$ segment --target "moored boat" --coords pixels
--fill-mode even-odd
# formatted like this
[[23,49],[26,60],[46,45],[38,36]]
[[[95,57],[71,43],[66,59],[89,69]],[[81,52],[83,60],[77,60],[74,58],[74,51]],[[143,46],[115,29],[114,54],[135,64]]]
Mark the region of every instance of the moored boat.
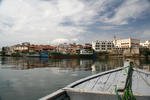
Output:
[[48,58],[50,56],[48,50],[42,50],[40,53],[40,57],[43,58]]
[[97,58],[97,55],[95,54],[66,54],[60,53],[54,52],[56,53],[51,53],[50,56],[52,58]]
[[142,70],[135,68],[129,67],[129,63],[126,63],[124,67],[104,72],[94,75],[88,77],[75,82],[69,85],[64,88],[57,91],[47,96],[40,99],[41,100],[136,100],[150,100],[150,72],[146,72]]
[[36,53],[34,54],[26,54],[25,57],[40,57],[40,54]]

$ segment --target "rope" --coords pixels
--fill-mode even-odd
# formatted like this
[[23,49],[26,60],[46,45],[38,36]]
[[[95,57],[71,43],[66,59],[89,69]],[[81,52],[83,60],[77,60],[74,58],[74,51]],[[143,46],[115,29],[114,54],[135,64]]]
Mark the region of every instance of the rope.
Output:
[[121,100],[121,98],[117,90],[117,86],[115,84],[115,92],[118,99],[119,100]]
[[123,97],[122,100],[135,100],[135,96],[134,98],[133,94],[130,84],[131,84],[131,80],[130,79],[132,76],[132,63],[130,63],[129,70],[127,76],[127,80],[126,85],[124,91]]
[[[132,74],[132,64],[131,62],[129,68],[128,73],[125,69],[125,71],[127,74],[127,78],[125,87],[124,92],[122,98],[122,100],[135,100],[135,98],[133,94],[132,90],[130,86],[131,82],[130,78],[133,76],[131,76]],[[115,92],[118,99],[119,100],[121,100],[121,96],[120,98],[119,94],[117,90],[117,86],[115,86]]]

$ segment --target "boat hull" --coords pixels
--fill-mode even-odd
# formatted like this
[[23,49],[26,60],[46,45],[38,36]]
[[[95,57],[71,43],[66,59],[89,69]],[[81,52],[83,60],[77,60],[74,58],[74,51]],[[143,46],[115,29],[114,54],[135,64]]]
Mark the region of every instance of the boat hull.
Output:
[[57,59],[70,58],[97,58],[97,56],[92,54],[73,54],[75,55],[71,54],[65,54],[57,53],[53,53],[49,56],[52,58],[57,58],[55,59],[59,58]]
[[[40,99],[41,100],[118,100],[118,96],[116,94],[115,90],[115,86],[117,86],[117,91],[122,88],[124,90],[126,86],[128,73],[126,73],[131,71],[127,65],[125,63],[125,66],[121,68],[119,68],[112,70],[93,75],[77,81],[69,85],[64,88],[57,91],[45,97]],[[145,72],[138,69],[131,69],[133,70],[133,74],[131,77],[133,81],[131,83],[131,88],[133,92],[134,96],[136,100],[150,100],[150,88],[148,84],[150,81],[150,72],[145,73]],[[121,97],[123,96],[123,91],[119,91],[118,93],[120,96]],[[143,80],[142,82],[143,78],[145,78],[144,81]],[[121,98],[119,99],[122,100]],[[148,82],[145,82],[146,81]]]

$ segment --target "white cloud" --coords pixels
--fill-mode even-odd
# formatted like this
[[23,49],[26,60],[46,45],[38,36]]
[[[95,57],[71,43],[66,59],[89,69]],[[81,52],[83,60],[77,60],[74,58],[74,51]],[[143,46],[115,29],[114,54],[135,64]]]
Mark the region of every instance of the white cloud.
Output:
[[140,37],[146,40],[149,39],[150,40],[149,36],[150,38],[150,29],[146,30],[144,30],[141,34],[140,32]]
[[144,13],[145,12],[150,9],[150,5],[148,1],[149,0],[126,0],[121,6],[116,9],[115,10],[115,15],[111,18],[105,17],[108,16],[108,15],[105,16],[103,20],[105,20],[105,22],[110,23],[121,25],[124,24],[128,24],[129,20],[130,19],[134,19],[138,18],[143,17]]
[[60,39],[56,39],[51,42],[51,44],[58,44],[65,43],[69,42],[69,40],[64,38],[58,38]]
[[70,41],[75,42],[79,41],[79,39],[78,38],[74,38]]
[[[141,16],[149,7],[149,6],[146,0],[126,0],[122,5],[117,8],[113,8],[115,9],[115,13],[113,17],[108,17],[113,12],[107,11],[107,7],[108,7],[118,1],[114,0],[62,0],[3,0],[0,6],[0,39],[2,43],[0,45],[3,44],[12,44],[27,41],[35,43],[48,43],[55,40],[60,39],[66,39],[70,41],[71,39],[76,38],[80,35],[84,33],[84,34],[88,34],[87,30],[92,27],[87,26],[89,25],[93,25],[97,22],[108,24],[108,25],[100,27],[106,30],[110,30],[114,28],[113,26],[109,26],[109,24],[126,24],[128,23],[128,19],[132,18],[135,19],[141,17]],[[83,34],[81,38],[84,36]]]
[[79,41],[79,39],[75,38],[65,39],[67,38],[59,38],[52,40],[50,43],[55,45],[56,44],[69,43],[74,43],[75,41],[75,43]]
[[[77,25],[73,26],[64,26],[60,23],[67,22],[67,18],[69,18],[69,20],[75,24],[81,22],[84,17],[85,16],[91,16],[86,14],[85,14],[84,5],[85,7],[84,3],[78,0],[60,0],[52,1],[26,0],[4,0],[1,5],[0,8],[0,24],[1,30],[5,35],[10,37],[18,42],[19,41],[40,41],[44,44],[44,41],[49,41],[53,39],[54,38],[70,36],[74,36],[78,34],[80,34],[86,31],[84,27],[78,26]],[[9,42],[10,40],[5,37],[5,41]],[[12,26],[8,27],[11,23]],[[84,13],[82,16],[83,11]],[[85,19],[88,20],[88,19],[89,18]]]
[[100,26],[99,29],[106,30],[110,30],[117,29],[119,26],[112,25],[114,26],[111,25],[109,26]]

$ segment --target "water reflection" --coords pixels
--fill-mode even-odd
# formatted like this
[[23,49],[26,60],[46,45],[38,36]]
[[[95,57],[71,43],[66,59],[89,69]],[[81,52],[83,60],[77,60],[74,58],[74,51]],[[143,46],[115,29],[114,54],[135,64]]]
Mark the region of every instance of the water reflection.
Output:
[[[63,70],[63,69],[67,69],[71,68],[73,70],[91,70],[93,72],[100,72],[105,71],[119,67],[122,67],[125,60],[129,60],[134,62],[136,67],[149,71],[150,71],[150,60],[146,59],[57,59],[39,58],[19,58],[5,57],[1,57],[1,65],[8,65],[0,67],[3,69],[12,68],[10,69],[23,70],[37,68],[57,67]],[[10,65],[12,66],[7,66]]]
[[105,59],[56,59],[40,58],[18,58],[6,57],[2,57],[1,60],[1,65],[12,65],[10,66],[3,66],[0,68],[5,69],[10,68],[12,69],[21,70],[37,68],[54,67],[58,67],[62,69],[67,69],[71,68],[73,70],[86,70],[84,71],[88,70],[97,71],[99,72],[107,70],[112,69],[123,66],[123,60],[121,59],[103,60]]
[[[0,100],[36,100],[59,89],[64,87],[69,84],[75,81],[88,76],[94,74],[119,67],[123,66],[125,60],[123,59],[53,59],[41,58],[43,59],[37,58],[20,58],[4,57],[0,57]],[[150,71],[150,62],[149,60],[141,59],[127,59],[133,61],[136,63],[136,67],[143,69],[147,71]]]

